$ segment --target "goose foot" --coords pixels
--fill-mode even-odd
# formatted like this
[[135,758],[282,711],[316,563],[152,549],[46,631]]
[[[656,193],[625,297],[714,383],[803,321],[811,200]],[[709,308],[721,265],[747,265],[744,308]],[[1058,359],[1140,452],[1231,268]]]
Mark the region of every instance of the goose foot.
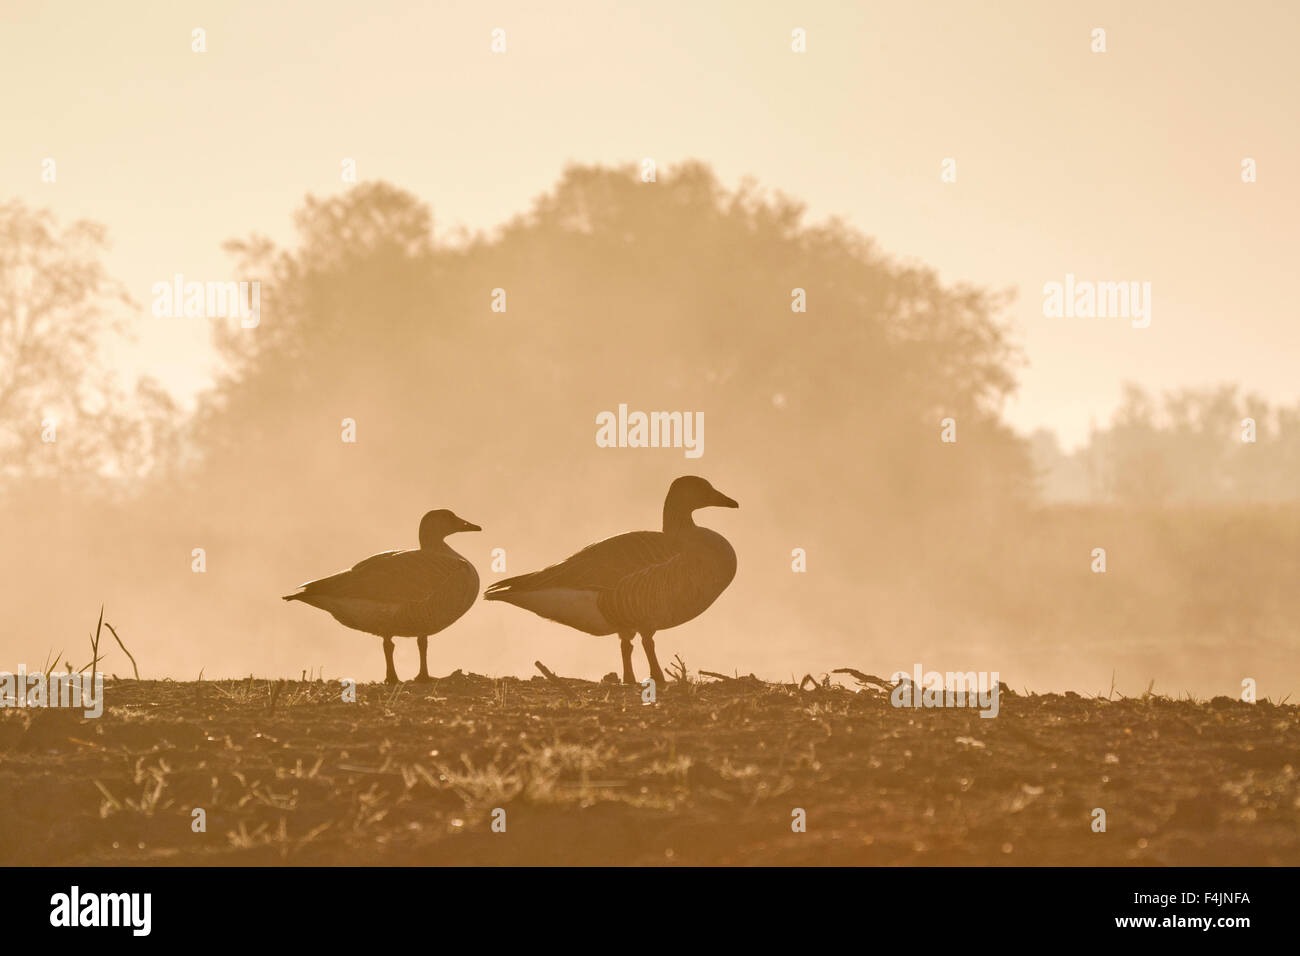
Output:
[[386,661],[386,671],[385,684],[394,684],[399,683],[399,679],[396,674],[393,658],[394,644],[391,637],[383,637],[383,644]]
[[623,669],[622,682],[627,685],[633,685],[637,683],[632,667],[632,643],[635,632],[620,633],[620,640]]
[[429,674],[427,668],[427,659],[428,635],[417,637],[417,644],[419,652],[420,665],[418,675],[413,679],[417,683],[429,683],[434,680]]
[[655,654],[655,645],[653,639],[654,631],[648,631],[641,634],[643,649],[646,655],[650,669],[650,675],[657,689],[664,689],[667,685],[667,681]]

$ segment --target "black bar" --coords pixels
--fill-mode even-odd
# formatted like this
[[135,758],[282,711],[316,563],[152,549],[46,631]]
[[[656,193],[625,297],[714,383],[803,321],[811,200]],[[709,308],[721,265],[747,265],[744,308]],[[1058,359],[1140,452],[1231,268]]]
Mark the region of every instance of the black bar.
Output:
[[[646,934],[654,940],[704,924],[760,938],[778,926],[808,934],[844,930],[872,941],[921,937],[977,943],[986,931],[989,942],[1017,940],[1021,932],[1043,933],[1039,941],[1130,936],[1148,941],[1202,936],[1228,944],[1258,930],[1277,933],[1293,924],[1294,870],[1280,868],[1078,869],[1062,868],[788,868],[784,869],[548,868],[12,868],[2,871],[5,888],[0,906],[8,938],[30,940],[33,933],[133,939],[131,927],[52,927],[53,898],[77,888],[83,907],[88,894],[149,893],[149,940],[193,942],[197,935],[247,930],[259,939],[303,941],[375,940],[389,931],[448,940],[451,930],[532,935]],[[1118,925],[1130,919],[1154,919],[1154,926]],[[1208,929],[1188,922],[1209,918]]]

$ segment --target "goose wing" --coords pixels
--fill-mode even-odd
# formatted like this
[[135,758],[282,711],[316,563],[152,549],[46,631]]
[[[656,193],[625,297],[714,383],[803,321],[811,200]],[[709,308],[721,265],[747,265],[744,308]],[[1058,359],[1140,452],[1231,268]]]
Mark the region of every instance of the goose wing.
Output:
[[310,601],[315,597],[356,599],[389,603],[412,603],[425,601],[465,573],[466,562],[457,555],[435,553],[424,550],[398,550],[385,552],[368,557],[350,569],[302,585],[300,592],[291,596]]
[[671,561],[678,553],[678,547],[662,533],[642,531],[621,534],[590,545],[563,561],[538,571],[495,582],[484,594],[490,599],[509,599],[510,595],[547,590],[612,591],[628,577]]
[[614,588],[599,595],[597,603],[604,618],[620,626],[658,629],[676,626],[695,617],[709,607],[727,586],[734,575],[734,565],[706,548],[692,542],[682,547],[664,561],[643,568],[623,577]]

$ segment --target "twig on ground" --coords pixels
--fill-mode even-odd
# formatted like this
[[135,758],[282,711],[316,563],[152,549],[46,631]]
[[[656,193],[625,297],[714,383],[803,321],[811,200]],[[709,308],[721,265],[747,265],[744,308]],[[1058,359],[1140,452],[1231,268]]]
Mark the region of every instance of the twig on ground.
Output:
[[[43,669],[47,682],[54,669],[58,665],[60,656],[63,654],[62,649],[54,655],[52,664],[51,665],[48,655]],[[70,668],[72,665],[65,662],[66,668]]]
[[365,768],[353,765],[343,764],[338,764],[336,769],[348,773],[386,776],[401,777],[401,772],[381,768],[375,769]]
[[277,700],[286,683],[284,679],[280,679],[271,691],[268,709],[268,715],[273,714]]
[[674,662],[669,664],[667,670],[670,677],[679,682],[685,682],[687,679],[687,669],[686,664],[679,654],[674,654]]
[[877,676],[866,674],[854,668],[845,667],[836,669],[831,673],[838,673],[847,674],[853,677],[861,684],[878,687],[887,691],[892,691],[896,685],[888,682]]
[[136,662],[134,658],[124,644],[111,624],[106,622],[105,627],[106,625],[121,648],[131,661],[133,668],[134,675],[136,680],[140,679]]
[[92,686],[95,686],[95,680],[97,669],[97,664],[99,660],[98,650],[100,635],[102,629],[104,608],[102,603],[96,632],[92,639],[92,660],[91,665],[92,669],[91,680]]
[[114,808],[119,811],[123,809],[122,805],[104,785],[97,779],[91,781],[107,799]]
[[541,661],[535,661],[535,665],[547,680],[555,683],[564,689],[568,689],[564,680],[560,678],[548,668]]

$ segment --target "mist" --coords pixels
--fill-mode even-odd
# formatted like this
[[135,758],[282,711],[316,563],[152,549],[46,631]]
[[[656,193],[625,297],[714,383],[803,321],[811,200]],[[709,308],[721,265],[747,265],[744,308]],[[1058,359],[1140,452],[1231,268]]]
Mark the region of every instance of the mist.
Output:
[[[246,237],[221,236],[234,270],[227,277],[260,289],[258,323],[230,315],[173,319],[210,324],[224,371],[188,412],[147,378],[125,389],[106,384],[102,343],[126,293],[100,261],[111,224],[70,226],[18,202],[3,207],[4,347],[0,400],[4,580],[8,596],[0,653],[7,666],[89,662],[89,638],[101,604],[148,677],[321,675],[372,680],[383,674],[378,638],[348,630],[318,611],[278,600],[292,588],[384,550],[415,547],[418,521],[427,510],[448,507],[485,530],[451,539],[488,583],[553,563],[606,536],[658,526],[665,492],[675,476],[699,473],[742,504],[696,516],[730,541],[739,558],[736,580],[705,615],[659,636],[660,657],[713,671],[795,679],[848,666],[883,675],[913,668],[997,671],[1014,687],[1102,692],[1235,693],[1246,676],[1284,697],[1293,681],[1297,515],[1291,477],[1300,458],[1300,413],[1224,385],[1153,396],[1134,383],[1116,417],[1068,455],[1048,431],[1021,436],[1001,416],[1028,358],[1016,345],[1007,292],[944,282],[925,266],[899,260],[843,222],[810,220],[798,199],[751,184],[728,190],[704,162],[688,162],[645,182],[639,166],[571,166],[527,208],[493,232],[435,239],[430,201],[385,182],[364,182],[336,197],[305,197],[294,219],[295,241],[281,248],[258,234],[276,224],[249,222]],[[430,643],[430,668],[527,676],[538,659],[555,671],[594,679],[617,668],[617,641],[585,635],[503,605],[480,603]],[[639,447],[605,418],[623,408],[699,421],[698,456],[672,441]],[[411,669],[415,642],[398,640],[397,658]],[[122,675],[129,664],[110,655],[101,668]]]

